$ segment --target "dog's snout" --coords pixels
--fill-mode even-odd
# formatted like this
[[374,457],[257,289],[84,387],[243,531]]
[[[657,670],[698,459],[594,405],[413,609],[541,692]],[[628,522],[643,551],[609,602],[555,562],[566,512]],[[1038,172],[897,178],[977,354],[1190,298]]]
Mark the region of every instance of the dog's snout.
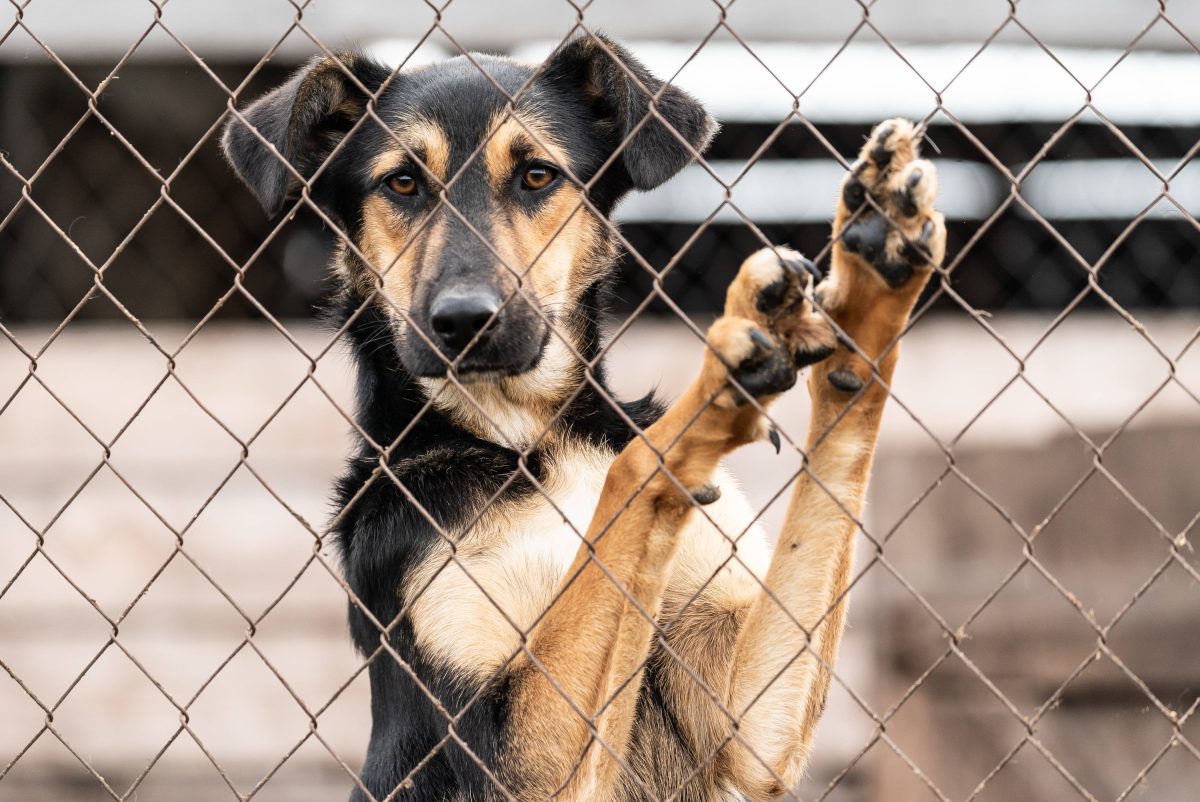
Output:
[[499,299],[494,293],[483,291],[474,292],[452,292],[444,293],[435,300],[430,309],[430,325],[440,341],[455,352],[462,350],[487,325],[499,308]]
[[400,356],[407,369],[417,375],[426,377],[445,376],[448,366],[461,377],[474,376],[478,380],[489,381],[496,377],[523,373],[536,365],[547,342],[548,332],[528,301],[522,298],[502,301],[503,288],[481,279],[472,280],[459,278],[442,287],[430,287],[429,295],[419,299],[412,310],[412,331],[405,331],[399,340]]

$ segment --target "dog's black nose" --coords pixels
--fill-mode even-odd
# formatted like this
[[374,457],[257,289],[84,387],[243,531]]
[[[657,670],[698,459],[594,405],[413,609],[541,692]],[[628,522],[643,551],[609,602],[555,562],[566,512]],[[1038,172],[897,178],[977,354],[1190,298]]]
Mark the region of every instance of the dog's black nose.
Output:
[[483,292],[453,293],[444,293],[434,300],[430,310],[430,321],[433,331],[447,347],[456,353],[466,346],[484,327],[496,312],[499,307],[499,299],[491,293]]

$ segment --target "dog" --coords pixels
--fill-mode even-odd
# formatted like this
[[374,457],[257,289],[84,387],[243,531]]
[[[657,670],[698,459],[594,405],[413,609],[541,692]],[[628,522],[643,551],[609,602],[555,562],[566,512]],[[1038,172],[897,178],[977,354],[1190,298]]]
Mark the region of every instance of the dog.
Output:
[[[562,44],[541,66],[478,54],[396,72],[358,53],[315,58],[275,90],[230,117],[221,141],[228,161],[270,214],[280,213],[290,197],[313,206],[339,236],[332,267],[339,290],[332,306],[357,363],[357,449],[336,489],[337,513],[330,528],[343,564],[352,640],[369,661],[372,727],[352,800],[772,800],[789,795],[799,782],[828,688],[845,615],[853,542],[901,332],[946,245],[934,166],[919,158],[920,128],[897,118],[875,127],[836,198],[829,275],[787,247],[765,248],[746,259],[728,290],[723,315],[710,327],[700,375],[677,401],[617,401],[608,389],[601,323],[621,240],[608,215],[626,193],[659,186],[703,153],[718,127],[696,99],[657,78],[615,41],[590,34]],[[765,412],[808,366],[813,418],[784,526],[772,548],[719,462],[729,451],[758,439],[780,440]]]

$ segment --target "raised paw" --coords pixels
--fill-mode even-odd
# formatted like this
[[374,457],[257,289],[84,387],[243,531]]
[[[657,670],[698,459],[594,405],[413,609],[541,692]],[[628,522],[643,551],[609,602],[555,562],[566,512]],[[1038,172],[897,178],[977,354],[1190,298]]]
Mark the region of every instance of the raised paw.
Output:
[[[889,288],[898,289],[913,284],[922,285],[935,264],[939,264],[944,256],[945,230],[942,215],[933,208],[938,188],[937,173],[932,163],[919,157],[920,131],[911,121],[893,118],[876,126],[843,183],[834,228],[836,246],[864,261]],[[912,282],[914,274],[922,277],[920,281]]]
[[839,408],[848,402],[882,404],[897,357],[895,345],[934,267],[940,264],[945,252],[945,224],[942,214],[934,208],[938,189],[937,171],[931,162],[920,158],[921,129],[908,120],[892,119],[875,126],[842,184],[833,225],[833,250],[829,274],[815,289],[822,309],[837,325],[842,346],[811,376],[809,384],[814,396]]
[[791,388],[797,380],[797,369],[793,357],[786,347],[761,328],[755,321],[728,315],[717,320],[709,329],[708,336],[709,352],[706,358],[710,375],[718,376],[721,388],[715,400],[718,405],[730,408],[741,406],[751,398],[759,399],[777,394]]
[[746,259],[727,292],[725,312],[726,316],[753,321],[762,332],[766,333],[789,354],[795,367],[804,367],[826,358],[835,350],[836,340],[829,323],[813,306],[813,287],[822,277],[817,267],[809,260],[790,248],[776,246],[761,249]]

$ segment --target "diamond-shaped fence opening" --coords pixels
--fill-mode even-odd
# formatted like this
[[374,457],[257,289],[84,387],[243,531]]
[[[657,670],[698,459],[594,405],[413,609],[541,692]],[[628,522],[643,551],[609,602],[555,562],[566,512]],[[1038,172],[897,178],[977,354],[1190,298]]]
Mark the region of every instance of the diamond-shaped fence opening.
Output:
[[[397,8],[380,2],[177,0],[101,4],[14,0],[0,22],[0,704],[0,800],[501,799],[1060,799],[1191,799],[1200,780],[1200,655],[1197,651],[1200,389],[1200,110],[1200,13],[1187,3],[996,3],[840,2],[805,8],[757,0],[669,4],[456,0]],[[749,253],[786,242],[828,273],[860,264],[837,247],[829,222],[872,124],[897,115],[912,119],[938,175],[947,254],[914,305],[894,378],[889,343],[867,342],[824,289],[805,297],[859,355],[871,387],[830,404],[797,389],[765,408],[748,376],[689,391],[697,372],[717,369],[705,336]],[[497,164],[561,151],[571,139],[545,93],[578,79],[570,115],[595,114],[596,154],[520,163],[551,171],[560,217],[535,204],[497,218],[479,210],[510,192]],[[425,308],[447,252],[462,270],[493,264],[498,295],[480,334],[454,348]],[[333,126],[299,147],[305,109],[266,124],[246,107],[306,63],[318,78],[295,97],[334,99]],[[739,421],[762,415],[759,436],[710,476],[723,501],[694,477],[695,443],[736,396]],[[218,140],[230,124],[261,152],[259,195],[290,185],[272,218],[222,158]],[[868,452],[846,446],[846,429],[886,398],[867,507],[842,467]],[[490,328],[525,315],[534,356],[471,375]],[[387,104],[406,85],[458,122],[440,151],[425,121]],[[403,166],[434,205],[422,216],[372,209]],[[710,144],[675,108],[677,87],[695,95],[722,124]],[[903,234],[902,197],[876,192],[849,224],[875,215]],[[526,67],[591,38],[587,68]],[[610,278],[600,285],[595,254],[578,243],[609,242]],[[684,418],[628,401],[655,388]],[[327,191],[341,173],[353,175],[364,201]],[[813,520],[843,533],[823,559]],[[357,161],[353,143],[370,140],[379,161]],[[619,182],[650,187],[613,205]]]

